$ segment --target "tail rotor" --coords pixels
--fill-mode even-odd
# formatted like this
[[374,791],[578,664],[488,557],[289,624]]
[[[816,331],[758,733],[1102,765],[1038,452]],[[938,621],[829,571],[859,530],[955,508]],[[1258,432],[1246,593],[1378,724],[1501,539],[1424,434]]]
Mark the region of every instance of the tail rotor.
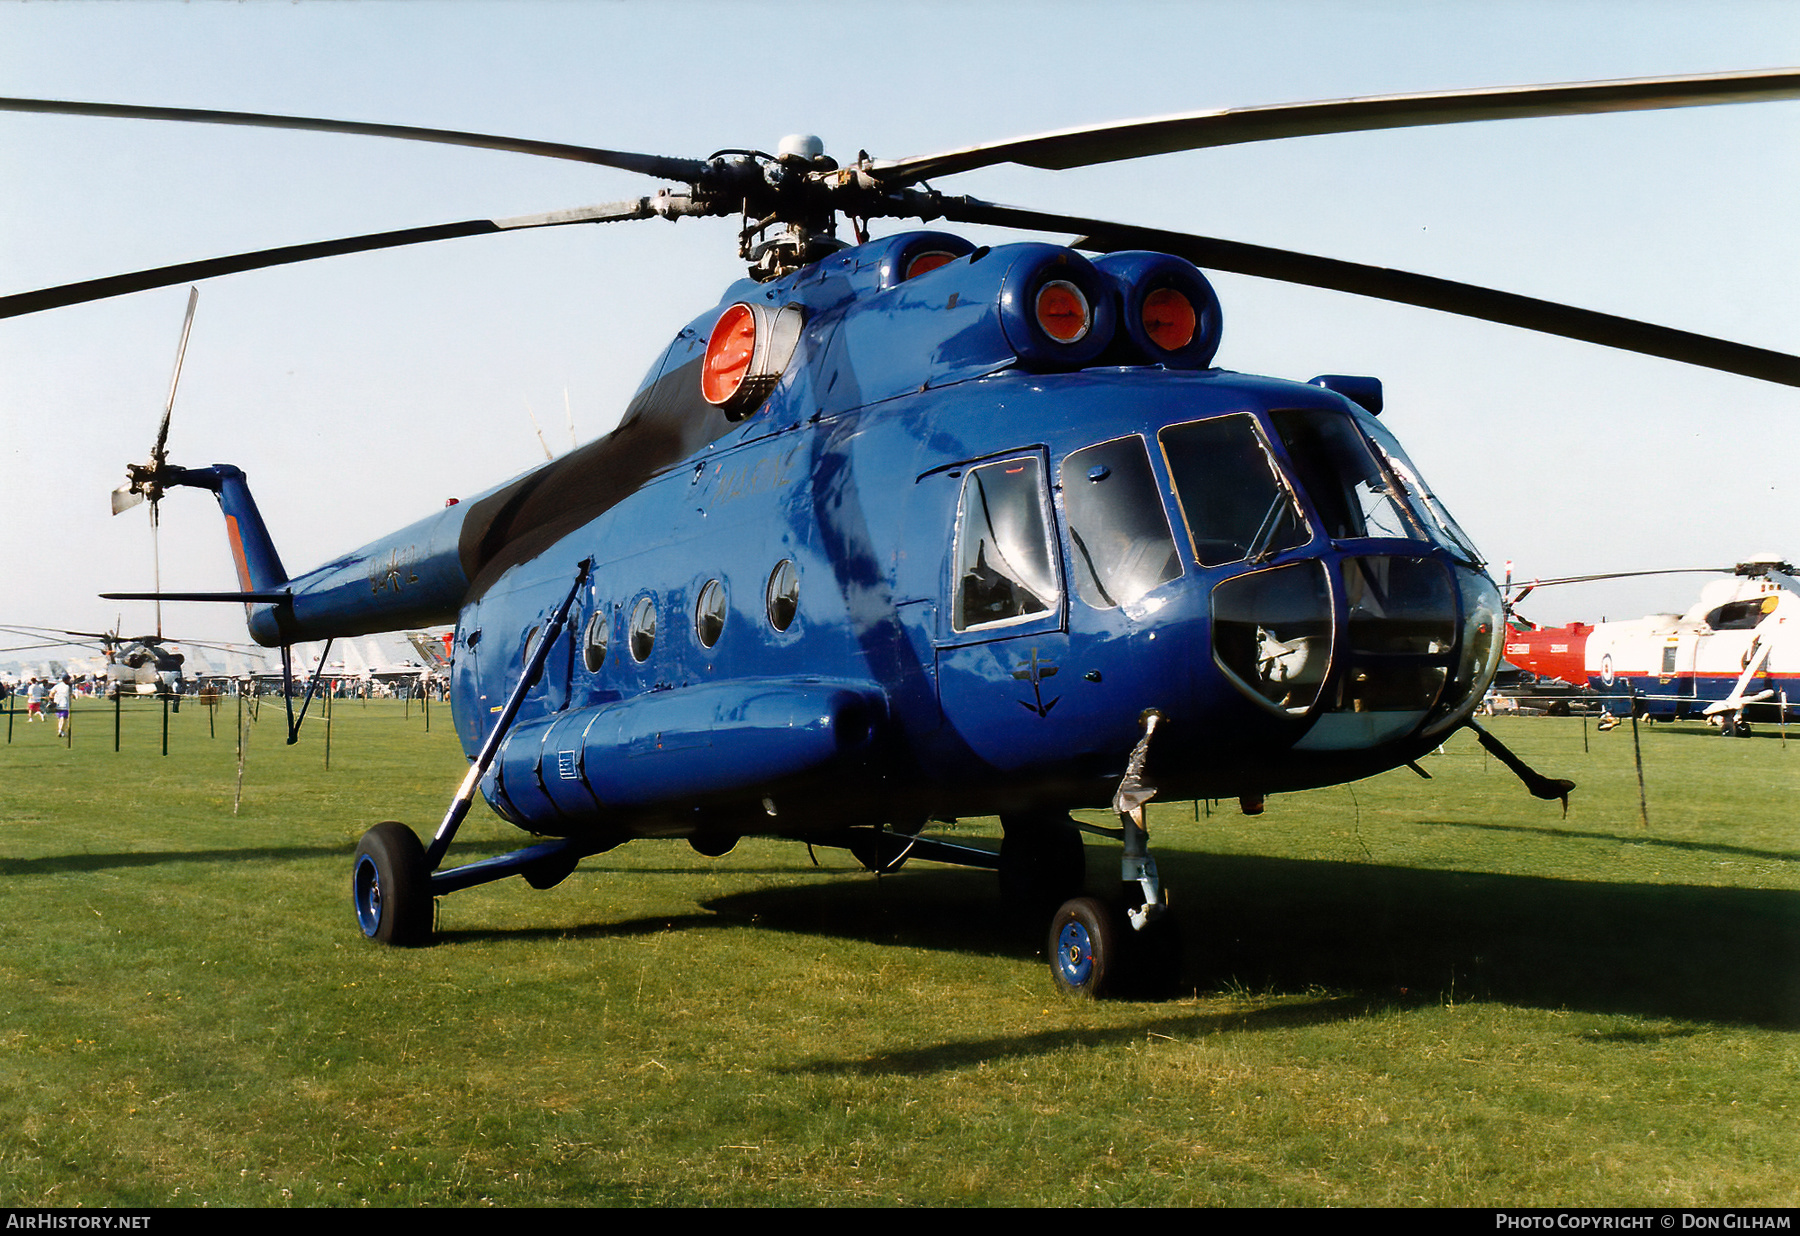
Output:
[[[127,465],[128,480],[111,493],[111,511],[116,516],[148,500],[152,533],[153,567],[156,592],[160,593],[159,504],[164,491],[167,472],[167,443],[174,403],[197,304],[198,287],[191,287],[164,410],[147,463]],[[162,633],[160,601],[156,601],[156,631],[159,639]]]

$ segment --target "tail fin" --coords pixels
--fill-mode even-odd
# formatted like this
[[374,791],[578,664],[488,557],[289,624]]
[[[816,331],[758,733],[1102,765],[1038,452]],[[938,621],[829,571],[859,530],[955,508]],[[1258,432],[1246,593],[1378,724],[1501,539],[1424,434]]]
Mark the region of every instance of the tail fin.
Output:
[[230,545],[241,588],[247,592],[272,590],[288,582],[288,577],[241,470],[231,465],[214,465],[209,471],[219,473],[221,482],[216,494],[225,518]]
[[189,486],[209,490],[215,494],[225,518],[230,547],[241,589],[246,592],[265,592],[277,589],[290,581],[248,487],[246,475],[234,465],[216,464],[207,468],[168,468],[163,483],[164,487]]

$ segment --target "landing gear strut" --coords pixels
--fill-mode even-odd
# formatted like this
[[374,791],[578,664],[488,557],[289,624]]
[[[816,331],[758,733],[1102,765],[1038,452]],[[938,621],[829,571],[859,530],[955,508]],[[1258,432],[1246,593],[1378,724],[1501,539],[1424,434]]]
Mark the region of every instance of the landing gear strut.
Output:
[[605,839],[583,842],[561,839],[446,871],[437,870],[447,848],[471,805],[479,783],[492,764],[528,692],[540,678],[548,656],[591,569],[591,560],[582,560],[569,593],[550,618],[524,671],[500,712],[478,756],[470,766],[428,849],[403,823],[383,822],[368,830],[359,842],[353,864],[352,899],[357,921],[365,937],[394,946],[427,944],[432,933],[434,896],[520,873],[536,888],[549,888],[562,880],[583,855],[610,847]]
[[1120,873],[1126,911],[1120,916],[1095,899],[1083,896],[1065,902],[1052,920],[1047,942],[1052,978],[1058,989],[1072,996],[1095,998],[1130,987],[1136,995],[1159,996],[1171,990],[1180,977],[1179,936],[1162,890],[1154,859],[1148,853],[1143,807],[1157,792],[1143,774],[1149,743],[1162,716],[1154,709],[1143,713],[1144,734],[1133,751],[1113,804],[1122,824],[1116,834],[1124,844]]

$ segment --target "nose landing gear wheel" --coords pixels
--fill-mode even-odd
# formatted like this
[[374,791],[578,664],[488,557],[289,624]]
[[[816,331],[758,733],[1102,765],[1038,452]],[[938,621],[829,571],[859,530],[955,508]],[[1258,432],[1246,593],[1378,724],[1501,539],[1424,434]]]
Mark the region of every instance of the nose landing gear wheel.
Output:
[[1084,998],[1096,998],[1108,993],[1118,964],[1119,930],[1111,912],[1095,898],[1077,897],[1063,904],[1052,920],[1047,941],[1051,974],[1058,989],[1068,995]]
[[418,945],[428,942],[432,925],[430,879],[423,848],[416,835],[402,823],[384,821],[367,831],[358,844],[353,864],[352,901],[359,925],[365,937],[396,946]]

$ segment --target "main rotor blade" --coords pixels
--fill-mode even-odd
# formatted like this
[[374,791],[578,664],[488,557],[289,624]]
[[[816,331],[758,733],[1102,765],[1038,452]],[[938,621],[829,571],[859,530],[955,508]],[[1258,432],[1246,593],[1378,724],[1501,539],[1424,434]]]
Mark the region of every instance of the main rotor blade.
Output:
[[352,253],[398,247],[446,239],[539,227],[648,218],[660,213],[681,213],[678,207],[658,211],[655,202],[685,202],[685,198],[645,197],[599,206],[498,220],[480,219],[363,235],[200,260],[0,297],[0,318],[12,317],[222,275]]
[[1734,569],[1727,568],[1672,568],[1602,573],[1548,579],[1534,580],[1524,586],[1527,590],[1540,587],[1638,577],[1697,573],[1731,575]]
[[108,634],[56,629],[0,625],[0,632],[45,642],[0,648],[0,652],[20,651],[56,647],[102,647],[97,641],[104,641],[110,638]]
[[877,164],[870,172],[890,187],[1006,162],[1057,170],[1185,150],[1302,136],[1493,120],[1655,109],[1800,98],[1800,69],[1777,70],[1555,84],[1355,98],[1204,111],[1067,129]]
[[43,649],[57,647],[80,646],[74,644],[70,641],[53,641],[46,643],[0,647],[0,652],[13,652]]
[[[206,602],[292,604],[293,596],[291,591],[273,590],[268,591],[208,592],[106,593],[98,595],[101,599]],[[159,634],[155,640],[160,641],[164,638]]]
[[239,655],[261,660],[265,655],[265,650],[253,645],[219,642],[202,641],[169,637],[160,642],[167,645],[179,645],[176,651],[200,649]]
[[496,150],[589,163],[691,184],[707,166],[703,160],[645,154],[453,130],[231,111],[0,97],[0,111],[9,111],[305,130],[380,137]]
[[956,221],[1079,234],[1073,247],[1099,252],[1147,249],[1184,256],[1199,266],[1403,303],[1687,363],[1800,388],[1800,357],[1580,308],[1438,278],[1238,242],[1002,206],[966,198],[938,198],[940,216]]
[[[40,628],[28,626],[0,625],[0,632],[32,638],[60,637],[81,637],[83,641],[100,640],[110,638],[109,634],[51,628]],[[57,639],[57,643],[69,643],[76,642],[69,639]]]

